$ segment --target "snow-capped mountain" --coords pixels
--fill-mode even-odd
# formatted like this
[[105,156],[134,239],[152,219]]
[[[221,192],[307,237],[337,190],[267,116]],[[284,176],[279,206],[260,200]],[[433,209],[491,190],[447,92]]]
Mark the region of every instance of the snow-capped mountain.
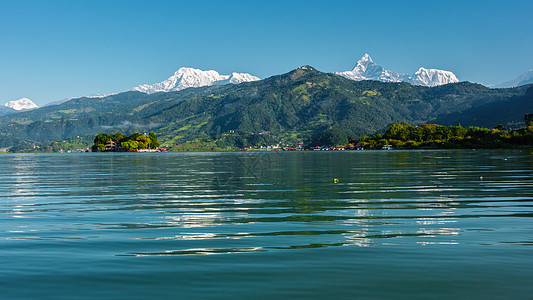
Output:
[[[198,87],[215,85],[236,84],[253,81],[260,80],[258,77],[245,73],[233,73],[230,75],[222,75],[217,72],[212,70],[204,71],[197,69],[184,67],[175,72],[173,75],[163,82],[157,83],[151,85],[147,84],[140,85],[130,90],[131,91],[138,91],[149,94],[160,92],[177,91],[192,87]],[[85,98],[102,98],[113,95],[115,93],[109,93],[105,94],[95,94],[88,96],[72,97],[50,103],[45,106],[59,105],[74,99]]]
[[134,91],[138,91],[150,94],[152,93],[161,92],[177,91],[192,87],[198,87],[216,85],[221,85],[230,83],[235,84],[252,81],[260,80],[260,78],[254,76],[246,73],[233,73],[230,75],[222,75],[213,70],[204,71],[197,69],[185,67],[182,67],[166,80],[162,82],[150,85],[146,84],[140,85],[132,89]]
[[[214,84],[218,85],[233,84],[239,84],[239,83],[255,81],[259,80],[261,79],[257,77],[247,73],[237,73],[233,72],[227,79],[217,81],[212,84]],[[222,75],[220,76],[224,76],[226,75]]]
[[529,70],[529,71],[522,73],[520,76],[513,80],[496,85],[495,87],[503,88],[507,88],[520,86],[533,83],[533,70]]
[[458,82],[460,81],[458,79],[453,72],[435,69],[426,69],[422,67],[413,75],[409,77],[406,81],[416,85],[429,86],[435,86]]
[[358,81],[363,80],[376,80],[386,82],[408,82],[412,84],[426,86],[435,86],[449,83],[460,82],[452,72],[435,69],[429,69],[421,68],[412,75],[402,74],[393,71],[387,70],[375,63],[368,54],[365,54],[357,63],[355,67],[351,71],[337,72],[335,73],[346,78]]
[[21,99],[10,101],[5,104],[5,106],[18,111],[31,109],[38,108],[38,106],[28,98],[21,98]]
[[368,54],[365,54],[357,63],[353,70],[350,71],[338,72],[335,73],[339,75],[349,79],[357,81],[366,80],[377,80],[387,82],[402,82],[402,75],[392,71],[386,70],[382,67],[376,64]]

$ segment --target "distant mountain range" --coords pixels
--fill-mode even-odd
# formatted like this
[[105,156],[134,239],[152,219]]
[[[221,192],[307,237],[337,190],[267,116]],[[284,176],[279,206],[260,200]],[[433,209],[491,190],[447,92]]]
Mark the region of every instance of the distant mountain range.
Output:
[[247,73],[233,73],[230,75],[222,75],[213,70],[204,71],[202,70],[186,67],[182,67],[166,80],[162,82],[149,85],[149,84],[140,85],[132,89],[134,91],[138,91],[149,94],[160,92],[180,91],[187,88],[191,88],[216,85],[235,84],[260,80],[260,78]]
[[[460,82],[454,72],[436,69],[429,69],[421,67],[414,73],[410,75],[398,73],[384,68],[373,61],[369,54],[365,54],[356,64],[352,70],[339,72],[334,73],[353,81],[374,80],[385,82],[406,82],[415,85],[426,86],[430,87]],[[149,94],[160,92],[165,92],[178,91],[189,88],[194,88],[217,85],[236,84],[261,80],[259,77],[246,73],[238,73],[234,72],[229,75],[223,75],[213,70],[203,70],[187,67],[182,67],[166,80],[158,83],[150,84],[142,84],[129,90],[132,91],[137,91]],[[0,108],[0,116],[20,111],[20,110],[37,108],[37,106],[27,98],[11,101],[5,104],[5,107]],[[529,70],[513,80],[497,85],[492,87],[505,88],[525,85],[533,82],[533,70]],[[45,105],[47,106],[57,105],[81,97],[72,97],[52,102]],[[87,98],[100,98],[109,96],[114,94],[95,94],[83,97]]]
[[421,67],[418,71],[411,75],[397,73],[393,71],[387,70],[375,63],[369,55],[365,54],[357,63],[355,67],[350,71],[336,72],[336,74],[355,81],[368,80],[376,80],[384,82],[407,82],[415,85],[428,86],[435,86],[459,82],[459,81],[455,74],[449,71],[434,69],[428,69]]
[[[452,72],[434,69],[430,69],[420,68],[417,72],[412,75],[401,74],[387,70],[373,62],[369,55],[365,54],[358,62],[354,69],[350,71],[340,72],[335,73],[349,79],[357,81],[364,80],[376,80],[386,82],[408,82],[412,84],[426,86],[436,86],[451,83],[460,82]],[[139,85],[131,90],[138,91],[150,94],[158,92],[162,92],[179,91],[187,88],[231,84],[236,84],[260,80],[260,78],[247,73],[233,73],[230,75],[222,75],[213,70],[204,71],[192,68],[182,67],[166,80],[155,84],[147,84]]]
[[[401,74],[387,70],[373,62],[372,58],[366,53],[357,63],[352,71],[336,72],[336,74],[355,81],[368,80],[376,80],[386,82],[406,82],[417,85],[428,86],[434,86],[458,82],[457,78],[452,72],[434,69],[421,68],[412,75]],[[236,84],[261,80],[259,77],[246,73],[238,73],[234,72],[229,75],[223,75],[213,70],[203,70],[187,67],[182,67],[166,80],[158,83],[150,84],[142,84],[131,89],[131,91],[137,91],[149,94],[160,92],[178,91],[189,88],[193,88],[216,85]],[[12,101],[5,104],[5,106],[13,109],[6,109],[0,110],[0,115],[4,115],[25,109],[33,109],[39,107],[26,97],[21,99]],[[45,106],[62,104],[63,103],[80,97],[73,97],[49,103]],[[84,96],[86,98],[100,98],[109,96],[113,94],[103,94],[99,95]]]
[[[247,73],[233,73],[230,75],[222,75],[213,70],[203,71],[203,70],[187,67],[182,67],[166,80],[158,83],[150,84],[142,84],[131,89],[128,91],[137,91],[149,94],[160,92],[164,92],[179,91],[188,88],[194,88],[206,86],[232,84],[238,84],[243,82],[247,82],[260,80],[260,78]],[[49,103],[45,106],[58,105],[74,99],[80,98],[82,97],[72,97]],[[84,96],[84,98],[102,98],[117,94],[115,93],[109,93],[105,94],[95,94],[88,96]]]
[[[417,85],[428,86],[435,86],[451,83],[460,82],[452,72],[435,69],[420,68],[417,72],[412,75],[401,74],[387,70],[373,62],[369,55],[365,54],[351,71],[337,72],[335,73],[349,79],[357,81],[364,80],[376,80],[386,82],[406,82]],[[233,73],[230,75],[222,75],[213,70],[204,71],[192,68],[182,67],[166,80],[160,83],[140,85],[130,90],[143,92],[149,94],[160,92],[179,91],[187,88],[209,86],[215,85],[236,84],[260,80],[260,78],[247,73]]]
[[273,144],[279,142],[293,144],[304,141],[330,128],[337,128],[357,137],[374,133],[384,129],[391,123],[407,122],[414,124],[437,122],[444,125],[482,126],[492,128],[502,123],[507,128],[523,127],[524,113],[533,112],[533,85],[506,89],[491,89],[479,84],[461,82],[431,87],[409,84],[404,82],[354,81],[335,74],[320,72],[308,65],[284,74],[270,77],[266,79],[238,84],[214,85],[152,94],[136,91],[130,91],[100,98],[78,98],[53,106],[49,106],[0,117],[0,147],[24,147],[64,140],[71,137],[84,136],[94,139],[94,134],[103,132],[114,133],[118,131],[127,134],[152,131],[157,134],[164,145],[175,146],[194,141],[219,147]]

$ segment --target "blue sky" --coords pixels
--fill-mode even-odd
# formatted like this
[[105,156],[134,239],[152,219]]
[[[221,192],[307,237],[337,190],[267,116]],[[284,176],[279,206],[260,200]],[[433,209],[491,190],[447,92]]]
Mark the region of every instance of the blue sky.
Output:
[[39,105],[69,97],[123,91],[140,84],[158,82],[167,78],[182,66],[216,70],[220,73],[247,72],[263,78],[286,72],[308,63],[324,73],[351,69],[362,54],[369,53],[375,62],[388,69],[403,73],[413,73],[421,66],[453,71],[461,80],[493,84],[513,79],[533,67],[533,1],[300,1],[101,1],[8,1],[0,0],[0,104],[23,97],[30,98]]

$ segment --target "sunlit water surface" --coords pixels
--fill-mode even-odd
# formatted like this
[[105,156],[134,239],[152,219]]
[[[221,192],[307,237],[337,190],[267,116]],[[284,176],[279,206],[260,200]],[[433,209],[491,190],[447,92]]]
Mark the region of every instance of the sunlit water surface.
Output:
[[362,299],[454,299],[533,299],[533,155],[530,150],[468,151],[379,151],[271,153],[17,154],[0,155],[0,299],[38,298],[43,299],[103,298],[124,299],[155,298],[194,299],[277,299],[281,298]]

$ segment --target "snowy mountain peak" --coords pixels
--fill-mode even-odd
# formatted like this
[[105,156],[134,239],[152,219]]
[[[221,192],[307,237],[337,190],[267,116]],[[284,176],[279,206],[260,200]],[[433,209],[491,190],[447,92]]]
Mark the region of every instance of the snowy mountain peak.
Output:
[[367,60],[372,61],[372,60],[369,54],[367,53],[366,52],[360,60],[361,62],[361,60],[363,61]]
[[196,71],[200,71],[200,70],[189,67],[182,67],[180,68],[173,74],[178,75],[188,73],[194,73]]
[[427,86],[436,86],[451,83],[455,83],[459,81],[455,74],[449,71],[440,70],[436,69],[428,69],[421,67],[419,69],[414,75],[414,76],[410,78],[409,82],[413,84]]
[[144,84],[131,89],[149,94],[159,92],[179,91],[187,88],[228,84],[236,84],[244,82],[260,80],[258,77],[245,73],[233,73],[230,75],[222,75],[213,70],[205,71],[188,67],[182,67],[175,72],[171,77],[164,81],[150,85]]
[[369,67],[377,65],[377,64],[374,63],[371,57],[367,54],[365,54],[357,63],[353,70],[351,71],[359,70],[363,72]]
[[420,68],[414,75],[400,74],[393,71],[387,70],[375,63],[369,55],[365,54],[357,63],[352,71],[336,72],[336,74],[352,80],[360,81],[361,80],[376,80],[386,82],[399,82],[403,81],[418,85],[429,86],[433,86],[457,82],[459,81],[453,72],[433,69]]
[[233,72],[229,77],[228,79],[230,84],[237,84],[245,82],[257,81],[261,79],[257,77],[247,73],[237,73]]
[[402,81],[398,73],[386,70],[382,67],[375,63],[369,55],[365,54],[357,63],[355,67],[351,71],[337,72],[335,73],[341,76],[357,81],[366,80],[378,80],[388,82],[395,82]]
[[367,54],[365,54],[357,63],[353,70],[351,71],[356,72],[357,72],[364,76],[368,72],[378,72],[384,69],[380,67],[380,66],[373,62],[372,58]]
[[5,106],[13,109],[18,111],[21,110],[26,110],[30,109],[39,108],[38,107],[34,102],[27,98],[21,98],[21,99],[10,101],[5,104]]

